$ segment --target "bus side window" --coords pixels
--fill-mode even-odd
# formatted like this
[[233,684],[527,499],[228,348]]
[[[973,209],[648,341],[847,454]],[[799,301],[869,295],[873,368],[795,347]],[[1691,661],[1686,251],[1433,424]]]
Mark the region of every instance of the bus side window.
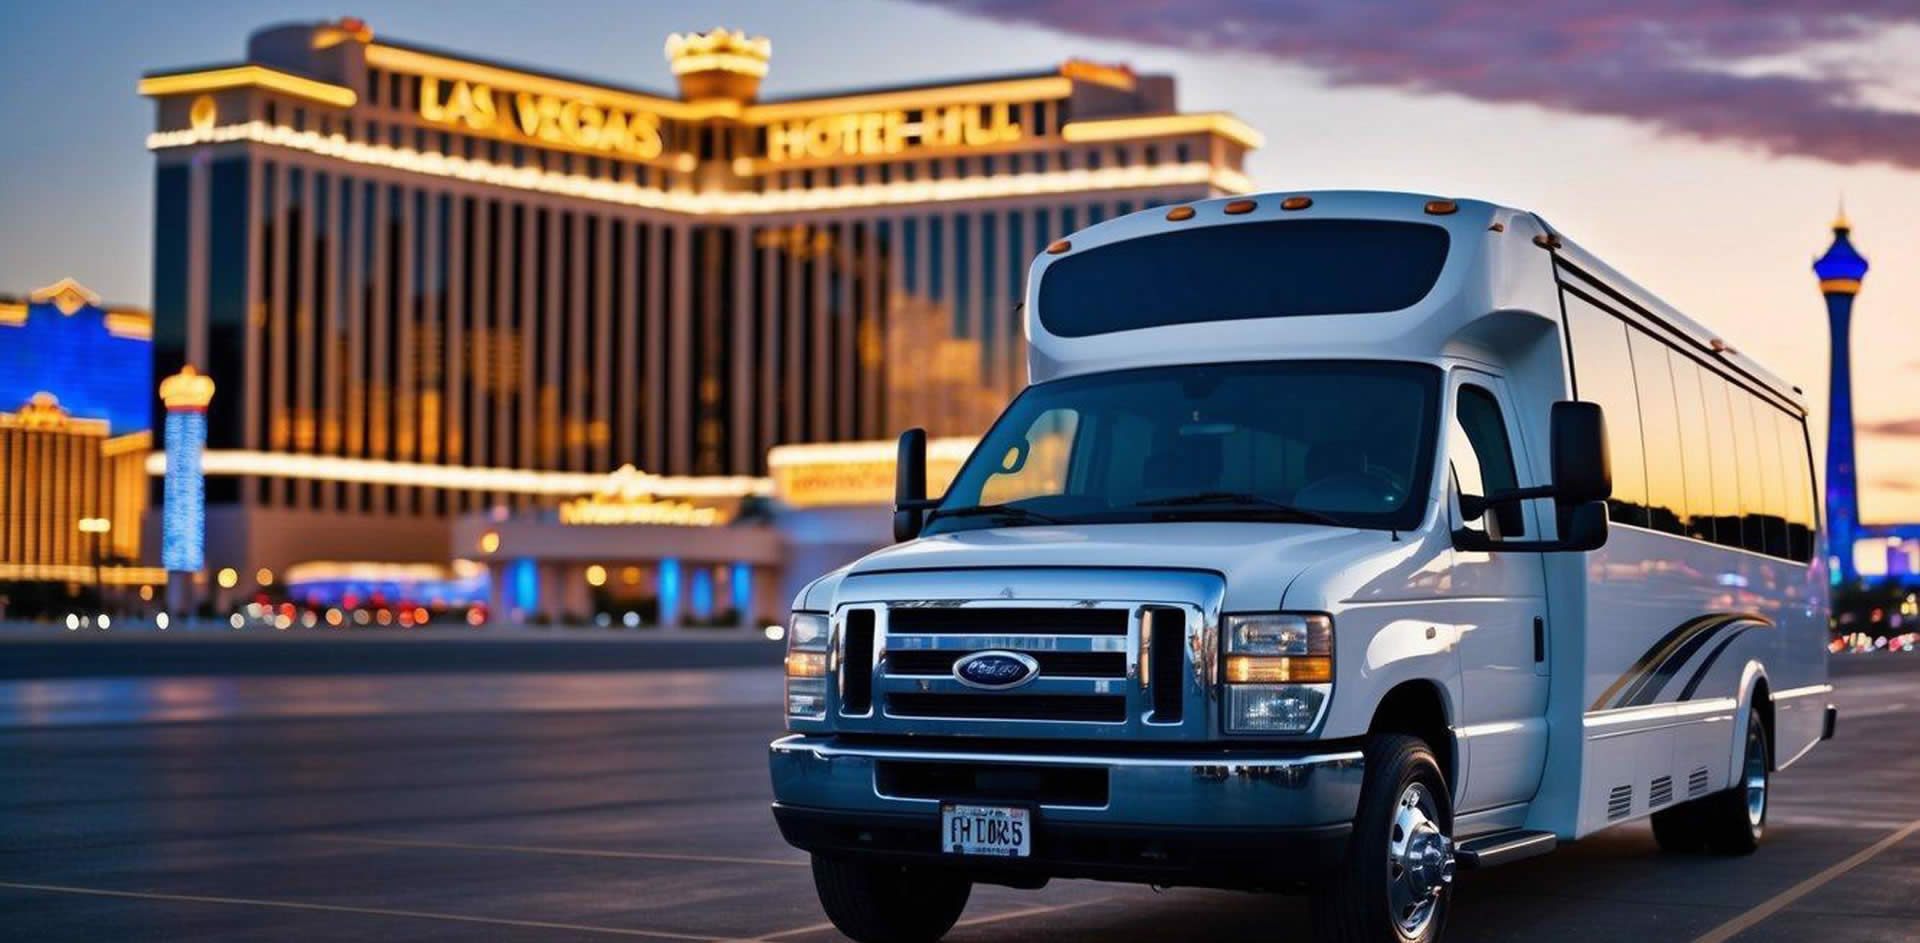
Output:
[[1776,413],[1786,490],[1788,556],[1795,561],[1806,562],[1812,560],[1814,523],[1811,461],[1802,420],[1784,413]]
[[1654,459],[1646,462],[1649,526],[1655,530],[1676,535],[1684,535],[1687,512],[1684,460],[1677,460],[1682,454],[1680,423],[1666,345],[1643,331],[1630,328],[1630,342],[1645,448]]
[[1703,371],[1703,390],[1706,400],[1711,445],[1715,516],[1714,529],[1716,543],[1735,548],[1743,547],[1742,498],[1742,479],[1738,469],[1741,459],[1736,446],[1730,384],[1718,374],[1711,371]]
[[1680,441],[1684,470],[1687,513],[1687,536],[1706,541],[1714,540],[1713,462],[1705,401],[1702,391],[1702,370],[1696,362],[1676,351],[1669,351],[1680,421]]
[[1766,547],[1763,520],[1766,510],[1760,454],[1756,437],[1753,396],[1738,385],[1729,384],[1732,424],[1736,450],[1736,464],[1740,477],[1743,547],[1750,551],[1764,554]]
[[[1509,438],[1497,400],[1486,388],[1464,384],[1459,388],[1454,420],[1455,441],[1454,466],[1461,493],[1480,497],[1519,486]],[[1495,539],[1509,539],[1524,535],[1524,515],[1520,503],[1502,504],[1488,513],[1492,519],[1466,523],[1471,529],[1484,529]]]
[[1610,519],[1619,523],[1647,527],[1646,478],[1637,393],[1625,323],[1616,316],[1575,295],[1563,292],[1574,372],[1576,399],[1601,405],[1605,415],[1614,491],[1608,502]]

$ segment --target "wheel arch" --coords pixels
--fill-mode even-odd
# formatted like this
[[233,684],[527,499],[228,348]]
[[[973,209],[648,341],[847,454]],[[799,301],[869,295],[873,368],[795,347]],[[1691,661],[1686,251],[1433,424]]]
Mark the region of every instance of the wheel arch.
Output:
[[1427,679],[1413,679],[1400,682],[1386,692],[1376,704],[1368,728],[1368,734],[1397,733],[1417,737],[1427,743],[1434,753],[1450,791],[1459,796],[1462,783],[1459,745],[1452,727],[1452,713],[1445,687],[1438,681]]
[[1733,726],[1733,736],[1729,745],[1728,770],[1730,777],[1737,778],[1742,770],[1749,718],[1755,710],[1760,714],[1767,743],[1769,770],[1778,770],[1778,756],[1775,720],[1770,681],[1764,665],[1756,660],[1749,660],[1743,668]]

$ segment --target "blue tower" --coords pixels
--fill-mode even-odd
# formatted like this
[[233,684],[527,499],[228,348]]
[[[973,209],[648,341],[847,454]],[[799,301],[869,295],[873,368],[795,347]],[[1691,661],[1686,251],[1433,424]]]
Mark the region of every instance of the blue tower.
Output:
[[1859,580],[1853,557],[1853,547],[1860,524],[1859,519],[1851,394],[1850,323],[1853,304],[1869,265],[1849,241],[1850,225],[1842,211],[1833,224],[1834,240],[1827,252],[1812,264],[1828,309],[1830,325],[1830,396],[1825,485],[1830,577],[1835,584],[1852,585]]

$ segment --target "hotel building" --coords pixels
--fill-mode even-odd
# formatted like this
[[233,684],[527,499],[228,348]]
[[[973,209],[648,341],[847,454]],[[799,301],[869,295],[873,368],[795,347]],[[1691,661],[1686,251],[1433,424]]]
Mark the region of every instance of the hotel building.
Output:
[[1076,60],[1032,72],[794,97],[760,98],[770,43],[724,30],[667,38],[675,92],[647,91],[393,41],[355,21],[270,27],[251,36],[244,62],[147,74],[139,90],[155,102],[154,372],[162,376],[192,362],[221,389],[208,414],[208,566],[274,570],[303,561],[447,562],[453,521],[466,514],[531,513],[603,491],[608,472],[633,465],[620,487],[667,500],[742,501],[769,493],[768,450],[779,444],[881,439],[916,424],[940,434],[977,434],[1025,379],[1018,307],[1029,258],[1061,234],[1115,215],[1248,189],[1241,163],[1260,136],[1230,115],[1176,111],[1173,78]]
[[153,392],[149,370],[151,321],[146,311],[105,304],[83,285],[65,278],[22,297],[0,297],[0,601],[0,609],[16,614],[69,611],[85,589],[119,587],[118,595],[157,585],[165,579],[158,569],[138,566],[142,553],[142,519],[149,499],[144,467],[151,447],[147,403]]

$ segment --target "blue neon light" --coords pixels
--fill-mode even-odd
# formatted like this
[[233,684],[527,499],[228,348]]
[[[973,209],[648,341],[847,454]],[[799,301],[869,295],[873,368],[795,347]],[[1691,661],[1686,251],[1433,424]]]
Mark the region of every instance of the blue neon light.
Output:
[[199,572],[204,566],[205,508],[202,460],[206,439],[206,414],[198,411],[172,411],[166,415],[164,431],[164,444],[166,456],[162,516],[162,564],[166,570],[179,572]]
[[0,410],[15,410],[37,392],[51,392],[73,417],[108,420],[111,436],[151,428],[150,399],[153,391],[152,342],[147,338],[113,335],[106,327],[106,311],[86,303],[67,316],[50,301],[29,304],[24,324],[0,326]]
[[660,561],[658,582],[659,594],[659,620],[664,623],[677,623],[680,609],[681,581],[681,568],[678,559],[668,558]]
[[703,620],[712,618],[714,601],[713,570],[707,566],[698,566],[692,569],[691,590],[691,607],[696,618]]
[[509,607],[527,611],[538,609],[539,595],[536,565],[532,559],[521,558],[515,560],[510,564],[512,571],[513,600]]
[[752,618],[751,605],[753,596],[752,591],[752,568],[748,563],[736,562],[731,565],[730,578],[729,582],[733,607],[737,614],[744,619]]

